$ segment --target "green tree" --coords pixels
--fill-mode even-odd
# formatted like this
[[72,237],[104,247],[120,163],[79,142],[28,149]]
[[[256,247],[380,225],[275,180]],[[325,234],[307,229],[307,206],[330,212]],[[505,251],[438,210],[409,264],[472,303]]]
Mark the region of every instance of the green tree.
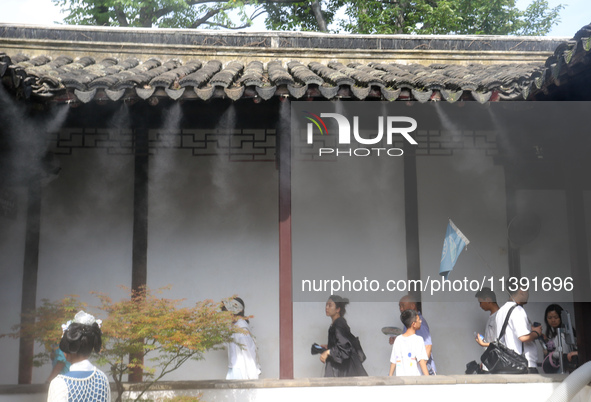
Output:
[[[220,28],[237,29],[251,26],[254,19],[266,13],[265,24],[268,29],[279,30],[329,31],[329,25],[335,26],[333,31],[368,34],[414,33],[419,34],[510,34],[545,35],[553,25],[559,22],[559,13],[563,6],[549,8],[547,0],[533,0],[524,12],[515,6],[515,0],[205,0],[51,0],[67,13],[64,20],[67,24],[136,27],[189,28]],[[346,16],[339,20],[338,15]]]
[[67,14],[64,20],[67,24],[133,27],[190,28],[230,28],[237,29],[251,25],[253,19],[257,17],[261,10],[256,9],[248,15],[245,6],[251,1],[233,0],[130,0],[51,0]]
[[[337,31],[366,34],[439,34],[544,35],[548,33],[552,26],[559,22],[559,11],[565,7],[560,5],[550,9],[546,0],[533,0],[526,10],[522,11],[517,8],[514,0],[361,0],[349,1],[329,0],[322,2],[323,13],[327,22],[337,24]],[[269,17],[266,22],[267,28],[290,30],[320,30],[311,17],[309,12],[311,0],[287,5],[276,4],[263,6],[269,11]],[[336,8],[341,7],[346,17],[343,21],[335,21]]]
[[[89,309],[103,311],[103,346],[101,352],[96,360],[99,365],[109,367],[109,373],[115,382],[117,390],[117,402],[121,401],[124,392],[123,379],[134,369],[139,367],[143,370],[144,382],[132,386],[137,393],[134,400],[138,402],[149,389],[166,375],[176,370],[189,360],[199,360],[203,358],[206,351],[222,348],[225,343],[232,341],[232,334],[243,330],[233,325],[233,314],[227,311],[222,311],[221,304],[208,300],[199,302],[189,307],[180,307],[184,300],[178,299],[168,299],[161,296],[164,289],[153,291],[145,287],[138,291],[128,290],[129,296],[119,301],[113,301],[107,294],[95,293],[100,302],[99,306]],[[1,335],[15,338],[28,337],[45,346],[44,351],[35,356],[35,365],[40,366],[48,361],[53,345],[58,344],[62,334],[61,325],[69,320],[81,309],[86,309],[86,305],[78,300],[78,296],[70,296],[55,302],[44,300],[42,306],[31,313],[34,318],[31,324],[14,326],[12,333]],[[129,360],[129,355],[142,356],[143,360]]]
[[348,2],[344,0],[330,0],[321,2],[318,0],[306,1],[291,2],[289,5],[282,2],[266,2],[262,4],[262,7],[267,14],[265,24],[268,29],[275,30],[291,30],[314,31],[328,32],[328,25],[336,22],[336,12]]
[[[156,295],[163,290],[154,291],[144,288],[139,291],[131,291],[131,296],[115,303],[107,294],[95,293],[101,302],[99,309],[105,312],[107,316],[103,323],[103,332],[105,345],[98,360],[99,364],[107,364],[110,368],[110,373],[116,383],[119,402],[123,393],[123,377],[136,367],[140,367],[144,373],[144,382],[133,386],[138,390],[135,400],[139,400],[154,384],[189,360],[201,360],[206,351],[221,348],[223,344],[231,341],[233,332],[240,331],[233,324],[233,315],[227,311],[221,311],[221,303],[215,303],[210,300],[202,301],[191,307],[179,307],[183,300],[167,299]],[[129,355],[139,355],[144,357],[143,361],[129,361]]]

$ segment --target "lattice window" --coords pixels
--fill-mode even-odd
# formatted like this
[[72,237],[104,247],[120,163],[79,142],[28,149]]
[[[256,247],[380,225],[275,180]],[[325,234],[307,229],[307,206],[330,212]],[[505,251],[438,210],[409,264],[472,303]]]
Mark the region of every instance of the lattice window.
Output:
[[101,148],[106,150],[108,154],[117,154],[126,155],[133,154],[133,132],[129,130],[88,129],[75,129],[65,128],[52,136],[49,140],[50,144],[50,148],[55,154],[62,155],[71,155],[74,149]]
[[[498,152],[495,132],[489,131],[460,131],[456,133],[443,130],[418,130],[414,138],[417,142],[416,151],[416,156],[452,156],[456,152],[462,150],[479,150],[486,156],[496,156]],[[351,148],[365,148],[371,151],[371,155],[383,154],[390,148],[404,149],[405,145],[403,140],[395,141],[391,145],[387,145],[385,137],[381,142],[371,145],[358,145],[350,146],[337,143],[337,136],[314,135],[313,144],[308,144],[304,133],[295,137],[294,146],[294,159],[301,160],[335,161],[338,156],[347,155]],[[326,151],[320,156],[321,149],[333,150],[334,152]],[[358,152],[357,156],[364,156],[367,152]],[[398,154],[393,150],[392,155]]]
[[429,156],[453,156],[455,151],[464,150],[481,150],[485,156],[494,156],[498,154],[495,131],[465,131],[453,132],[442,130],[419,130],[415,139],[419,143],[415,154]]
[[[235,129],[231,130],[219,129],[197,129],[177,130],[172,132],[162,129],[149,131],[149,153],[154,154],[160,149],[184,149],[191,150],[193,156],[209,156],[222,155],[233,161],[275,161],[277,140],[276,130],[268,129]],[[496,156],[498,152],[495,131],[460,131],[456,133],[443,130],[418,130],[415,138],[418,143],[416,150],[417,156],[452,156],[458,150],[481,150],[485,156]],[[58,155],[70,155],[74,149],[95,148],[105,149],[108,154],[131,155],[134,149],[134,136],[132,130],[82,129],[64,129],[50,138],[51,150]],[[295,136],[293,147],[295,160],[314,160],[331,161],[337,158],[337,148],[340,155],[344,155],[350,147],[338,144],[335,136],[315,135],[313,144],[307,144],[305,135]],[[405,144],[400,140],[388,145],[384,139],[380,143],[364,147],[369,148],[403,148]],[[321,148],[335,149],[335,153],[318,156]]]
[[[180,130],[171,131],[163,129],[149,131],[148,145],[150,154],[155,154],[160,149],[183,149],[190,150],[194,156],[211,156],[220,155],[227,156],[230,161],[275,161],[276,145],[276,130],[268,129],[238,129],[230,130],[218,129],[206,130],[202,129]],[[64,129],[50,137],[50,149],[57,155],[71,155],[74,149],[80,149],[99,148],[106,149],[108,154],[116,154],[129,155],[134,153],[134,136],[132,130],[84,129]]]
[[228,159],[232,161],[275,161],[276,147],[276,130],[266,129],[235,129],[230,133],[225,130],[183,130],[180,134],[180,149],[191,149],[193,156],[200,156],[227,155]]

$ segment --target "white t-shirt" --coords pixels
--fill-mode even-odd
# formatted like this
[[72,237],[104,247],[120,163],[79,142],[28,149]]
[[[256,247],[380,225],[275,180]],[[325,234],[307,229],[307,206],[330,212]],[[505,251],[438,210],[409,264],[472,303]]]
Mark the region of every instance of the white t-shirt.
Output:
[[484,342],[490,343],[491,342],[495,341],[497,337],[497,333],[496,316],[498,311],[490,315],[487,321],[485,330],[484,335]]
[[538,350],[537,346],[535,342],[528,342],[524,344],[524,354],[528,362],[528,367],[537,368],[538,356]]
[[425,347],[423,337],[414,334],[407,337],[403,335],[396,337],[393,347],[390,362],[396,365],[395,376],[418,376],[423,375],[419,365],[419,361],[424,359],[425,363],[428,359]]
[[[497,311],[489,316],[486,325],[484,335],[484,342],[491,343],[497,339],[496,318]],[[481,370],[488,371],[488,369],[483,363]],[[486,347],[483,348],[486,349]]]
[[[516,353],[521,354],[525,351],[523,344],[518,338],[522,336],[527,335],[531,332],[531,327],[525,311],[522,306],[517,306],[512,312],[508,322],[504,337],[501,340],[507,347],[515,351]],[[514,301],[508,301],[497,311],[496,318],[496,338],[500,335],[505,319],[510,308],[516,304]]]

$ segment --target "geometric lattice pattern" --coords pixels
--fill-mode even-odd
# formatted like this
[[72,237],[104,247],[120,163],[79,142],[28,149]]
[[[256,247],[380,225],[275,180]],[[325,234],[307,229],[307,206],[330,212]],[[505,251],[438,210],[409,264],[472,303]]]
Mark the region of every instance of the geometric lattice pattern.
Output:
[[432,130],[424,131],[418,130],[415,139],[418,143],[416,151],[416,155],[443,156],[449,156],[454,155],[454,151],[465,150],[481,150],[485,156],[496,156],[498,152],[496,139],[496,135],[494,131],[465,131],[453,132],[442,130]]
[[[339,156],[348,155],[349,152],[354,153],[351,149],[360,148],[365,148],[371,150],[371,155],[378,155],[378,148],[381,156],[388,148],[402,148],[404,145],[403,140],[393,140],[393,144],[388,144],[385,138],[376,144],[368,145],[348,145],[338,144],[337,136],[333,135],[324,135],[314,134],[312,144],[307,144],[307,137],[305,132],[300,132],[300,134],[295,136],[293,146],[293,159],[300,161],[310,161],[315,160],[327,162],[336,160]],[[365,138],[365,133],[361,132],[360,135]],[[319,155],[322,150],[322,156]],[[335,150],[332,152],[327,150]],[[360,152],[360,155],[365,153]]]
[[105,374],[99,371],[95,371],[91,376],[83,379],[64,377],[68,388],[68,402],[86,402],[90,401],[103,402],[110,402],[110,388],[108,380]]
[[151,130],[149,137],[149,150],[153,150],[170,148],[185,149],[191,150],[193,156],[225,156],[232,161],[275,161],[276,145],[276,129],[232,129],[228,130],[220,129],[207,130],[203,129],[191,129],[173,133]]
[[102,148],[106,150],[108,154],[119,154],[126,155],[133,154],[134,147],[133,134],[132,130],[111,129],[73,129],[63,128],[57,133],[53,134],[49,141],[51,150],[58,155],[71,155],[74,149],[97,148]]
[[[189,129],[172,131],[150,129],[148,143],[149,154],[155,154],[161,149],[183,149],[190,150],[193,156],[224,156],[231,161],[276,161],[277,134],[275,129]],[[458,150],[481,150],[485,156],[494,156],[498,154],[495,131],[461,131],[455,132],[443,130],[419,130],[413,135],[418,144],[416,151],[416,156],[451,156]],[[134,151],[134,138],[131,130],[85,129],[63,129],[50,139],[51,149],[56,155],[70,155],[74,149],[95,148],[103,148],[109,154],[131,155]],[[341,156],[348,146],[338,145],[336,136],[314,134],[313,144],[306,143],[306,135],[303,133],[294,137],[293,155],[296,160],[315,160],[330,161],[337,157],[336,153],[319,155],[320,148],[339,149]],[[404,148],[403,140],[395,141],[389,146],[384,138],[380,143],[365,146],[369,148]]]
[[[276,145],[276,129],[234,129],[230,130],[216,129],[193,129],[189,130],[150,130],[148,136],[148,153],[154,155],[160,149],[183,149],[190,150],[193,156],[227,156],[228,160],[235,161],[275,161]],[[53,134],[49,141],[51,150],[58,155],[71,155],[74,149],[95,148],[103,148],[109,154],[131,155],[134,151],[134,138],[132,130],[109,129],[62,129],[59,133]]]
[[[419,130],[412,134],[418,144],[415,149],[417,156],[452,156],[456,152],[462,150],[480,150],[484,156],[496,156],[498,152],[495,131],[462,131],[454,132],[442,130]],[[293,147],[295,160],[317,160],[326,162],[335,160],[338,156],[354,154],[356,148],[364,148],[368,150],[357,149],[357,156],[364,156],[371,151],[371,155],[384,155],[387,150],[393,148],[404,149],[405,145],[403,140],[395,141],[389,146],[385,139],[373,145],[345,145],[337,143],[337,136],[314,134],[312,144],[308,144],[305,133],[300,133],[295,139]],[[392,149],[392,155],[397,155],[396,151]]]

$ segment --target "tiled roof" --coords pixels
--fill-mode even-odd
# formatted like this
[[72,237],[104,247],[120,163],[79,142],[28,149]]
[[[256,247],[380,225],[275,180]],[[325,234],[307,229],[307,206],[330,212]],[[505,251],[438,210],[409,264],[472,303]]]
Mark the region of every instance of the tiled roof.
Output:
[[133,100],[137,101],[164,98],[176,100],[207,100],[218,97],[226,97],[235,100],[250,98],[267,100],[275,96],[289,96],[295,99],[314,98],[331,99],[338,97],[357,99],[414,100],[425,102],[432,99],[454,102],[460,99],[484,102],[491,100],[521,100],[528,99],[568,79],[581,70],[588,70],[591,62],[591,26],[586,26],[578,32],[572,40],[560,44],[546,63],[468,64],[398,64],[394,61],[379,60],[367,63],[305,62],[296,59],[286,62],[279,60],[264,62],[257,60],[246,62],[239,60],[223,63],[217,60],[190,58],[184,60],[132,57],[121,59],[110,57],[100,59],[88,56],[75,59],[68,56],[36,56],[30,58],[21,54],[8,54],[0,52],[0,77],[5,88],[19,97],[57,102],[79,102]]

